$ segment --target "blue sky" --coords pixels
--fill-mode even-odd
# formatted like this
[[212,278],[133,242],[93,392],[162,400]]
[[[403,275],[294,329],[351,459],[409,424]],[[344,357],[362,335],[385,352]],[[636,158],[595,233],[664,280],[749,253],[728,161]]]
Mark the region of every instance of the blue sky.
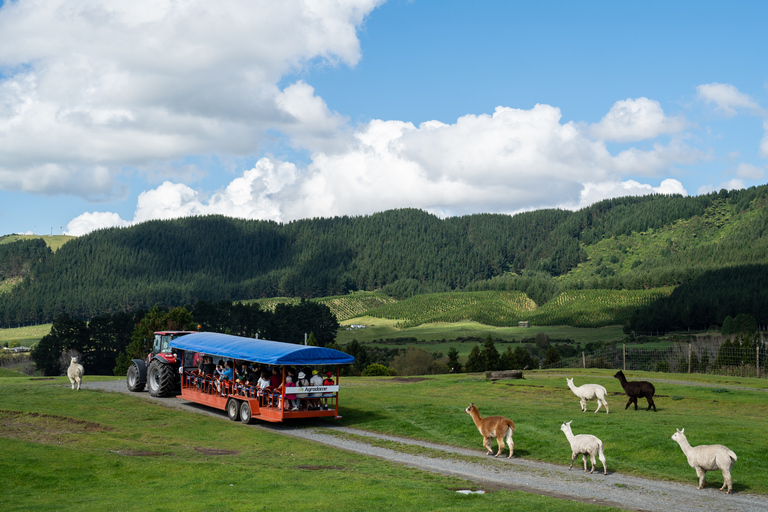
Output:
[[0,4],[0,233],[83,234],[97,228],[128,225],[152,219],[211,214],[285,222],[299,218],[370,214],[392,208],[416,207],[443,216],[485,212],[513,213],[541,208],[579,208],[605,198],[653,193],[695,194],[765,184],[768,165],[768,33],[764,28],[768,6],[763,2],[479,2],[374,0],[316,1],[109,1],[20,0]]

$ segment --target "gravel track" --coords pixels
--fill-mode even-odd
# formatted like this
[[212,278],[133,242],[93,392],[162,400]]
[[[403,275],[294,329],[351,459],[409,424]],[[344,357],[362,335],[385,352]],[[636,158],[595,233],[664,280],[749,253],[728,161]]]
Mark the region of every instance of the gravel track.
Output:
[[[567,453],[562,465],[558,465],[516,458],[511,459],[486,457],[482,450],[468,449],[391,436],[345,427],[329,425],[323,422],[303,422],[299,425],[257,422],[249,427],[305,439],[363,455],[375,457],[427,471],[466,479],[487,490],[500,489],[516,490],[584,502],[613,506],[630,510],[696,512],[704,510],[716,510],[720,512],[768,512],[768,497],[740,492],[728,495],[714,487],[697,490],[695,471],[690,467],[690,483],[684,484],[635,477],[610,471],[610,458],[608,475],[602,475],[602,465],[591,475],[580,470],[576,463],[572,471],[567,470]],[[167,406],[220,418],[227,421],[225,412],[194,404],[177,398],[153,398],[146,392],[130,394],[138,398],[151,400]],[[428,448],[440,454],[436,456],[417,455],[364,443],[365,437]],[[83,388],[128,393],[124,380],[98,382],[83,382]],[[477,458],[471,461],[465,460],[468,456]],[[339,433],[353,436],[335,435]],[[738,476],[738,464],[735,469]]]

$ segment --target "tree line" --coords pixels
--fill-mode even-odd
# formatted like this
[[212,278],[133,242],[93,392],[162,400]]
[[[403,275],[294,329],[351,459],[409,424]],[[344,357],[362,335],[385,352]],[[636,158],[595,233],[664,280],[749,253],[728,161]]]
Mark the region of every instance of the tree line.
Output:
[[309,335],[306,343],[319,346],[333,345],[339,326],[338,321],[326,305],[304,300],[295,305],[281,304],[273,312],[262,310],[258,303],[246,304],[226,302],[212,303],[200,301],[190,307],[163,308],[159,306],[131,313],[104,314],[86,321],[63,314],[55,319],[50,332],[40,340],[31,354],[38,370],[45,375],[61,375],[69,364],[69,356],[77,355],[89,374],[108,375],[124,375],[133,358],[144,359],[151,349],[154,332],[165,330],[188,330],[216,332],[300,344],[305,342],[305,335]]
[[[768,186],[689,197],[655,195],[606,200],[575,212],[549,209],[513,215],[480,214],[442,219],[417,209],[393,210],[366,216],[305,219],[284,224],[213,216],[146,222],[132,227],[102,229],[64,244],[55,254],[26,240],[0,246],[9,260],[4,267],[25,278],[9,292],[0,294],[0,326],[47,323],[63,313],[82,320],[157,306],[171,308],[200,301],[219,302],[284,296],[308,298],[346,294],[351,291],[380,289],[398,298],[439,291],[499,289],[523,291],[540,306],[566,288],[638,289],[696,283],[706,288],[706,277],[724,269],[768,264]],[[725,232],[716,224],[704,226],[699,241],[682,249],[672,241],[625,272],[617,273],[605,266],[583,277],[561,278],[587,259],[585,248],[602,240],[658,229],[701,216],[717,205],[725,205],[738,221]],[[653,313],[664,325],[719,324],[726,314],[734,315],[746,310],[735,309],[737,290],[725,281],[725,295],[734,297],[733,305],[727,300],[718,311],[692,321],[683,318],[685,307],[677,305],[674,320]]]

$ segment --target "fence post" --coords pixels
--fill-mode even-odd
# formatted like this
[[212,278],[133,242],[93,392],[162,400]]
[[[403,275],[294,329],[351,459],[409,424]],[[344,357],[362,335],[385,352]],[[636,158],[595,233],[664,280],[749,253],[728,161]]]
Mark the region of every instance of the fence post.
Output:
[[692,348],[691,350],[691,345],[689,342],[688,347],[688,372],[686,373],[690,374],[691,372],[691,356]]
[[583,367],[585,370],[586,366],[585,357],[585,352],[582,352],[582,357]]
[[627,345],[623,344],[623,371],[626,371],[626,346]]
[[759,357],[759,349],[760,349],[759,345],[757,345],[756,350],[756,372],[757,378],[760,378],[760,374]]

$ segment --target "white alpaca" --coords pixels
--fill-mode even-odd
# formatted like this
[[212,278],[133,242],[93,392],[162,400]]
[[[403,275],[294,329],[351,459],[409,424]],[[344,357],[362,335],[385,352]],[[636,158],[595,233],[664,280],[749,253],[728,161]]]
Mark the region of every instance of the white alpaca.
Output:
[[728,448],[722,445],[700,445],[693,448],[688,442],[683,430],[676,429],[676,433],[670,437],[677,442],[686,456],[688,464],[695,469],[699,478],[699,484],[698,489],[702,489],[706,485],[705,480],[705,472],[720,469],[722,473],[724,481],[721,491],[727,487],[727,493],[730,494],[732,489],[732,480],[730,472],[737,458],[736,454]]
[[561,424],[561,429],[565,434],[571,446],[572,452],[572,460],[568,470],[572,469],[575,459],[581,453],[584,466],[584,471],[587,471],[587,455],[589,455],[591,462],[591,469],[590,474],[594,472],[596,461],[596,456],[599,457],[604,469],[604,474],[607,474],[607,470],[606,461],[604,455],[603,443],[600,439],[593,435],[586,434],[574,435],[571,429],[571,421]]
[[79,390],[81,385],[82,377],[84,373],[84,369],[83,366],[77,363],[77,357],[72,357],[70,366],[69,366],[67,371],[67,375],[71,383],[73,391],[75,388],[75,383],[77,383],[77,390]]
[[587,384],[577,387],[573,384],[573,379],[566,378],[568,386],[572,390],[574,394],[580,398],[581,408],[584,413],[587,409],[587,400],[597,399],[598,404],[597,408],[594,412],[598,412],[602,404],[605,405],[606,413],[610,412],[606,398],[607,391],[603,386],[595,384]]

